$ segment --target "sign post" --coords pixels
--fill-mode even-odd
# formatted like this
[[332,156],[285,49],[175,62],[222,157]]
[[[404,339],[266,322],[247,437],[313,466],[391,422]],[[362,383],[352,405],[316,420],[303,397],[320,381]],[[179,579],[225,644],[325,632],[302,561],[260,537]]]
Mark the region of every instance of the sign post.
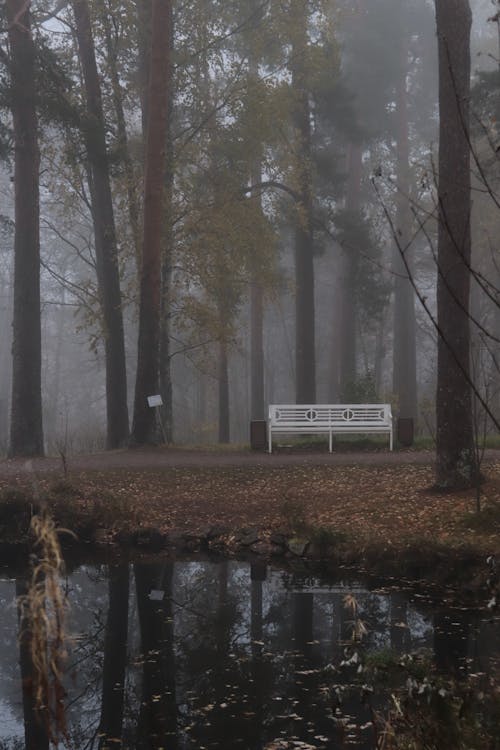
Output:
[[155,408],[157,416],[159,421],[163,439],[165,445],[167,442],[165,432],[161,416],[160,408],[163,404],[162,398],[160,394],[156,394],[147,397],[148,404],[150,408]]

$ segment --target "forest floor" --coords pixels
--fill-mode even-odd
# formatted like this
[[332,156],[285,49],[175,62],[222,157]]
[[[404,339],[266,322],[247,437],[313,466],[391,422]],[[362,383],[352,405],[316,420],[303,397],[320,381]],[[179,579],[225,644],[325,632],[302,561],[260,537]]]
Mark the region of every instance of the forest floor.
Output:
[[[66,468],[60,458],[0,461],[0,540],[8,534],[8,516],[16,505],[46,499],[59,525],[75,530],[82,540],[108,546],[128,545],[158,550],[173,547],[184,552],[200,550],[225,554],[326,558],[395,574],[401,571],[414,576],[457,577],[462,564],[486,569],[486,556],[500,556],[500,450],[487,450],[483,466],[485,479],[480,489],[480,510],[478,514],[476,489],[438,494],[433,487],[434,454],[429,451],[341,451],[329,452],[282,449],[272,455],[241,450],[209,450],[160,448],[122,450],[68,458]],[[18,512],[18,534],[23,532],[23,512]]]

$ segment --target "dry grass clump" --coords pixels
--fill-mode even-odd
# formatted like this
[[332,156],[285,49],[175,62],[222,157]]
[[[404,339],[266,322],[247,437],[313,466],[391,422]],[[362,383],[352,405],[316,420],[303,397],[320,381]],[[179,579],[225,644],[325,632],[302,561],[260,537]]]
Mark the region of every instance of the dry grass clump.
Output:
[[64,561],[61,554],[58,536],[62,529],[56,529],[53,518],[44,510],[32,517],[30,526],[33,542],[32,570],[26,594],[18,599],[21,626],[20,639],[32,671],[30,683],[35,710],[45,726],[50,741],[57,746],[59,736],[66,736],[66,727],[64,702],[65,694],[62,679],[66,654],[67,634],[65,628],[67,600],[61,585],[61,575],[64,570]]

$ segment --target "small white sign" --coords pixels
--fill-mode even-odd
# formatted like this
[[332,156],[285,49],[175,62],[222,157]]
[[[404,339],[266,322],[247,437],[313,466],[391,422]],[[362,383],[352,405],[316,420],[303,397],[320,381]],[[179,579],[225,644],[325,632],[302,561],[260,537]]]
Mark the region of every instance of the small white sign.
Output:
[[149,407],[158,407],[163,405],[163,403],[161,395],[151,395],[153,396],[148,396],[147,399]]
[[148,597],[151,601],[163,601],[165,592],[161,590],[156,590],[152,589],[149,594]]

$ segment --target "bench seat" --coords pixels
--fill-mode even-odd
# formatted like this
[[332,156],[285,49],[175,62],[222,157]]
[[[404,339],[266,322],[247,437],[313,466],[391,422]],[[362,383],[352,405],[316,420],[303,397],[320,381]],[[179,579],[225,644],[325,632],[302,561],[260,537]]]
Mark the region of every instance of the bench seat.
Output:
[[327,434],[329,438],[329,451],[333,452],[333,434],[388,434],[390,450],[393,450],[393,432],[391,408],[390,404],[274,404],[269,406],[268,429],[269,453],[272,453],[272,434]]

